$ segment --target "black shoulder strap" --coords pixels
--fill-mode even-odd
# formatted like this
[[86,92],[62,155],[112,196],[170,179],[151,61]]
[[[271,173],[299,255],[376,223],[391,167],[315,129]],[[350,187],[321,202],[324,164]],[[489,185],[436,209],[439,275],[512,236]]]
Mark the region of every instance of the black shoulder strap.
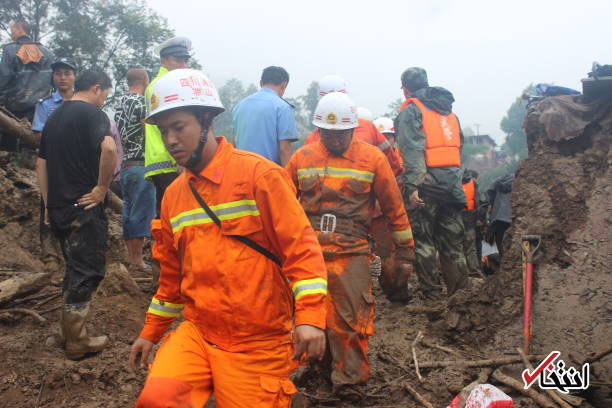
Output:
[[[238,235],[231,235],[229,236],[241,242],[262,254],[271,260],[275,263],[280,267],[282,267],[282,263],[278,257],[266,249],[250,239],[246,237]],[[203,199],[198,193],[190,181],[189,186],[194,197],[207,214],[215,223],[220,229],[221,226],[221,222],[217,215],[213,212]]]

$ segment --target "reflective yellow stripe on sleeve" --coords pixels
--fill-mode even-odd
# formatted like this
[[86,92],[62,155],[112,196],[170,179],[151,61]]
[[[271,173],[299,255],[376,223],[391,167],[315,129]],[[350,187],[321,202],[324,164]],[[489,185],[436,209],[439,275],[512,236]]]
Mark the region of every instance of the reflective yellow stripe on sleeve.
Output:
[[327,295],[327,280],[320,278],[316,278],[314,279],[302,280],[297,282],[293,284],[292,289],[296,301],[302,297],[307,295],[314,294],[320,294]]
[[323,178],[323,177],[338,178],[350,178],[365,182],[372,183],[374,179],[374,174],[373,172],[347,168],[328,167],[322,167],[302,168],[297,170],[298,180],[308,177],[317,176]]
[[153,298],[150,304],[149,308],[147,312],[160,316],[165,317],[169,317],[176,318],[180,316],[181,311],[183,308],[183,304],[177,304],[160,300]]
[[413,238],[412,230],[410,229],[405,229],[407,230],[394,231],[392,232],[392,236],[394,240],[399,241],[403,241],[412,240]]
[[[250,216],[260,216],[255,200],[241,200],[239,201],[231,202],[210,206],[211,209],[221,221]],[[196,208],[181,213],[171,219],[170,221],[173,233],[177,233],[182,228],[189,226],[203,224],[214,222],[202,208]]]

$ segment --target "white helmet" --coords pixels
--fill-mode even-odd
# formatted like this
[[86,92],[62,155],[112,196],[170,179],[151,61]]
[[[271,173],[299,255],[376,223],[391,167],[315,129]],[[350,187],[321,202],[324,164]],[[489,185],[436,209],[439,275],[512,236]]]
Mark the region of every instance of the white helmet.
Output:
[[319,88],[319,98],[328,94],[328,93],[336,91],[337,92],[347,93],[346,87],[346,83],[343,78],[337,75],[326,75],[318,82]]
[[395,133],[394,127],[394,123],[392,119],[385,117],[381,117],[377,119],[372,123],[376,126],[376,128],[382,133]]
[[358,107],[357,110],[357,114],[358,118],[364,119],[369,121],[373,121],[374,118],[372,113],[368,108],[362,107]]
[[150,121],[152,117],[164,111],[176,108],[190,106],[207,108],[217,114],[221,113],[225,110],[219,97],[216,87],[202,72],[191,69],[177,69],[167,73],[153,84],[150,98],[146,100],[148,114],[146,120]]
[[312,123],[318,128],[334,130],[341,130],[352,129],[358,127],[357,115],[356,113],[357,109],[355,104],[349,96],[343,93],[337,92],[331,92],[320,99],[314,113],[314,119]]

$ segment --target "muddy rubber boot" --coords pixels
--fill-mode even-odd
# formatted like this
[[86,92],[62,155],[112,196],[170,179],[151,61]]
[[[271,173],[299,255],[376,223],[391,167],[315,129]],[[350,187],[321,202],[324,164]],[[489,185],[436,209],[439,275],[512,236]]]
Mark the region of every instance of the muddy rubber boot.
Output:
[[63,313],[61,321],[62,326],[61,328],[65,337],[65,342],[64,346],[66,357],[72,360],[80,359],[89,353],[95,353],[100,351],[108,345],[109,341],[107,336],[90,337],[86,332],[85,323],[89,309],[89,302],[74,304],[65,304],[63,308]]

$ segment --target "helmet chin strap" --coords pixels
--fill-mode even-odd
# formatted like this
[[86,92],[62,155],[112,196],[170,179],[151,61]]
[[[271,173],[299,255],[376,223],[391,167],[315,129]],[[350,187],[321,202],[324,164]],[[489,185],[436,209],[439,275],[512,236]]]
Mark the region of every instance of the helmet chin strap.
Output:
[[190,156],[185,166],[187,169],[193,170],[197,166],[201,159],[201,155],[205,144],[206,144],[208,136],[208,132],[211,122],[207,120],[203,121],[202,126],[201,133],[198,145],[194,151]]

